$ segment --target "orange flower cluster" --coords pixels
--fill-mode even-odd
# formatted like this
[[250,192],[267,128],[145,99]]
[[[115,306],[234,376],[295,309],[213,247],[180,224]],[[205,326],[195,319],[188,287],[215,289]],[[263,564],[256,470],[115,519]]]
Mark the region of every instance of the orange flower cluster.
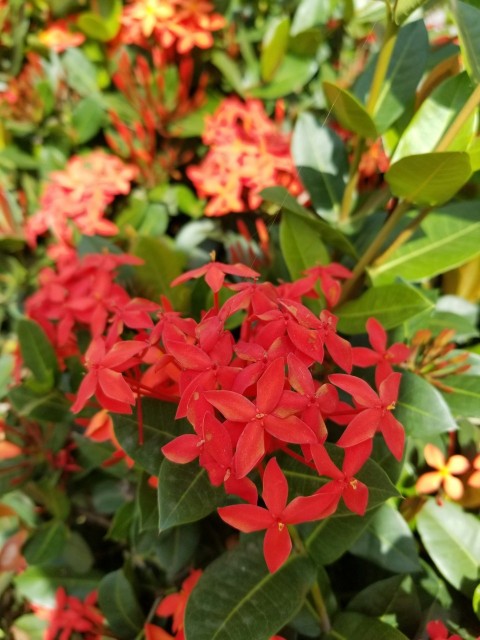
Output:
[[49,181],[40,199],[40,209],[28,219],[26,227],[27,240],[34,247],[38,237],[50,230],[62,246],[71,246],[73,238],[73,227],[85,235],[93,235],[97,234],[107,236],[117,234],[117,226],[104,218],[105,210],[118,194],[127,195],[131,188],[131,181],[137,177],[138,169],[132,165],[126,164],[120,159],[101,150],[96,150],[86,155],[71,157],[64,170],[52,172],[49,177]]
[[470,465],[469,461],[462,455],[453,455],[446,460],[445,456],[439,448],[430,443],[425,445],[424,452],[425,459],[428,465],[437,471],[434,471],[425,473],[419,477],[416,484],[416,488],[419,493],[434,493],[438,491],[442,485],[445,494],[453,500],[458,500],[463,496],[464,488],[460,479],[454,476],[463,474],[469,469]]
[[145,48],[149,47],[150,38],[166,49],[173,47],[180,54],[188,53],[195,47],[206,49],[213,47],[213,39],[212,32],[222,28],[225,23],[223,16],[213,12],[213,5],[206,0],[135,0],[124,7],[122,18],[122,28],[118,39],[125,44],[134,44]]
[[256,209],[261,203],[260,191],[268,186],[283,185],[294,195],[299,194],[302,190],[290,152],[290,136],[280,130],[278,124],[268,118],[262,103],[258,100],[250,99],[244,103],[234,96],[224,100],[215,113],[207,119],[202,139],[205,144],[210,146],[210,151],[199,166],[195,166],[187,168],[187,175],[193,183],[200,197],[211,197],[205,211],[206,216],[222,216],[232,212],[241,212]]
[[58,53],[62,52],[69,48],[80,46],[85,40],[85,36],[79,32],[73,32],[69,30],[69,21],[65,20],[60,20],[50,23],[47,29],[39,33],[38,38],[41,43],[48,48]]

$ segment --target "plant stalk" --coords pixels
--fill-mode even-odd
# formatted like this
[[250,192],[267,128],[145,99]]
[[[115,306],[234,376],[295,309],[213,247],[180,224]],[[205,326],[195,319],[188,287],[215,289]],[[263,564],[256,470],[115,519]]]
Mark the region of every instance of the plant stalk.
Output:
[[401,246],[408,241],[431,210],[431,208],[429,207],[422,210],[407,226],[397,237],[392,243],[374,262],[374,266],[381,265]]
[[437,145],[435,149],[436,152],[446,151],[452,143],[468,119],[480,103],[480,83],[475,89],[460,111],[450,127]]
[[387,4],[387,26],[377,62],[367,103],[366,108],[370,115],[373,115],[376,105],[384,84],[397,36],[399,28],[393,20],[390,10]]
[[340,214],[340,222],[345,222],[349,217],[352,207],[353,197],[357,186],[359,171],[359,166],[362,155],[365,148],[365,139],[357,136],[354,154],[347,183],[342,200]]

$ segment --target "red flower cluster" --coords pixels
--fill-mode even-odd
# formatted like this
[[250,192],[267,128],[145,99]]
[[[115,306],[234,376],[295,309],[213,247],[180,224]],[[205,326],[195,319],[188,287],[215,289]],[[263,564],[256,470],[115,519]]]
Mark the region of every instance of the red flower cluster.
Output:
[[211,149],[199,166],[189,167],[186,172],[201,197],[209,197],[210,200],[205,210],[206,216],[220,216],[233,212],[241,212],[255,209],[262,203],[258,192],[269,186],[282,185],[295,195],[301,192],[302,188],[297,175],[290,152],[290,136],[280,130],[279,125],[268,118],[262,103],[258,100],[249,99],[244,103],[237,98],[233,97],[225,99],[215,113],[207,118],[202,140]]
[[[256,282],[225,283],[226,275],[254,280],[259,275],[244,265],[229,265],[213,262],[177,278],[176,283],[203,276],[215,295],[215,304],[198,322],[181,317],[167,306],[159,313],[157,323],[147,322],[148,311],[141,322],[129,325],[140,332],[132,339],[120,341],[118,332],[109,332],[106,339],[97,333],[85,355],[87,374],[80,385],[73,411],[80,411],[94,394],[104,409],[128,413],[142,395],[171,399],[178,403],[177,417],[188,417],[194,433],[179,436],[163,448],[164,455],[173,462],[186,463],[198,458],[214,486],[223,484],[227,492],[242,497],[248,504],[220,509],[219,513],[226,521],[243,531],[266,529],[265,554],[269,569],[275,572],[288,557],[291,545],[286,525],[324,518],[334,512],[341,498],[352,512],[364,514],[368,500],[368,488],[354,477],[370,455],[374,434],[380,432],[396,459],[401,458],[404,444],[404,430],[391,413],[397,398],[400,374],[392,372],[380,382],[377,393],[363,380],[350,374],[352,367],[352,346],[336,332],[337,318],[326,309],[318,316],[302,304],[302,296],[318,297],[317,286],[332,280],[335,269],[312,271],[296,282],[277,286]],[[281,450],[329,480],[313,495],[296,497],[287,505],[288,485],[278,464],[271,454]],[[338,443],[345,451],[341,470],[331,460],[324,446],[328,420],[347,426]],[[267,508],[257,506],[257,489],[249,475],[256,468],[263,476],[263,499]],[[241,311],[244,317],[238,337],[226,328],[230,317]],[[223,286],[234,294],[220,307],[217,295]],[[354,398],[353,407],[339,399],[337,387]],[[335,364],[347,373],[326,375]]]
[[83,601],[76,597],[67,595],[63,587],[58,587],[56,594],[56,601],[54,609],[36,606],[34,608],[38,617],[48,621],[48,626],[44,635],[44,640],[69,640],[73,634],[78,633],[86,640],[100,640],[103,630],[103,617],[95,606],[97,599],[97,592],[91,592]]
[[195,47],[206,49],[213,47],[213,39],[212,32],[221,29],[225,24],[225,19],[219,14],[213,12],[213,5],[207,0],[133,0],[124,7],[121,21],[122,25],[118,40],[126,44],[133,44],[148,49],[152,41],[165,49],[174,48],[181,54],[187,53]]
[[443,622],[439,620],[434,620],[436,621],[431,621],[427,624],[426,629],[430,640],[462,640],[457,634],[449,635],[449,631]]
[[76,229],[84,235],[101,235],[108,236],[117,234],[117,226],[104,218],[106,208],[118,194],[128,194],[138,171],[136,167],[123,163],[120,159],[101,150],[97,150],[82,156],[73,156],[63,170],[52,172],[40,200],[40,209],[27,221],[26,230],[27,240],[34,247],[38,237],[50,230],[61,245],[69,246],[73,245],[73,230]]

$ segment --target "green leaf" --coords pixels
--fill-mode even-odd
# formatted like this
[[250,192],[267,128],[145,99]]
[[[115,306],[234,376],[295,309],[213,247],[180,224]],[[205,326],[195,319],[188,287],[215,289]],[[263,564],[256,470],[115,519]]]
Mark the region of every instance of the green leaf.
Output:
[[426,3],[427,0],[395,0],[393,8],[393,14],[394,20],[397,25],[401,25],[413,12],[421,6]]
[[288,45],[290,25],[290,20],[287,16],[272,18],[266,29],[262,42],[260,61],[260,68],[262,80],[268,82],[273,78],[284,57]]
[[420,622],[421,610],[416,588],[411,576],[407,575],[397,575],[371,584],[355,596],[349,603],[347,609],[359,613],[373,617],[402,628],[409,633],[409,638],[414,636]]
[[480,418],[480,376],[464,375],[453,375],[442,378],[442,384],[446,385],[450,390],[449,392],[444,392],[443,396],[454,416],[459,417]]
[[9,387],[11,383],[14,366],[14,359],[12,355],[8,354],[3,354],[5,355],[0,355],[0,398],[4,398],[7,393]]
[[323,89],[334,116],[340,125],[347,130],[355,133],[364,138],[376,139],[378,135],[375,124],[365,108],[355,96],[346,90],[328,81],[323,81]]
[[348,334],[359,334],[365,332],[366,321],[371,317],[378,319],[387,330],[398,326],[406,320],[427,309],[433,308],[433,304],[418,291],[414,288],[403,284],[390,284],[368,289],[365,293],[355,300],[343,304],[336,312],[339,317],[338,330]]
[[398,573],[409,573],[421,570],[417,551],[413,535],[407,523],[397,510],[386,503],[378,509],[360,538],[355,542],[350,550],[353,554],[370,561],[388,571]]
[[144,621],[144,616],[137,600],[133,587],[126,577],[122,569],[107,574],[101,581],[98,588],[99,594],[99,604],[102,612],[105,616],[113,632],[121,639],[130,640],[135,637],[143,627]]
[[453,11],[459,32],[461,47],[463,53],[463,57],[469,73],[476,83],[480,83],[480,8],[459,0],[452,0]]
[[71,123],[74,131],[74,140],[76,144],[82,144],[88,141],[97,134],[105,120],[105,115],[103,107],[95,96],[90,96],[82,99],[75,107],[72,113],[72,119]]
[[301,277],[305,270],[310,267],[321,264],[325,264],[329,262],[329,256],[327,251],[320,238],[320,233],[318,229],[316,233],[309,221],[307,222],[293,214],[286,213],[282,217],[280,224],[280,245],[283,257],[287,265],[291,277],[293,281]]
[[302,57],[286,53],[280,66],[277,70],[273,79],[270,83],[263,86],[250,88],[248,92],[252,97],[256,97],[265,100],[276,99],[294,93],[299,93],[303,90],[308,81],[314,76],[318,69],[318,62],[313,57]]
[[187,565],[194,553],[198,545],[200,539],[201,529],[197,523],[175,527],[164,532],[159,535],[157,544],[155,546],[155,556],[161,567],[166,571],[168,576],[173,577],[183,568]]
[[81,535],[75,532],[70,531],[63,549],[62,559],[71,570],[79,574],[87,574],[92,568],[95,560],[92,552],[89,546]]
[[[456,76],[447,79],[434,90],[421,105],[402,134],[391,160],[393,162],[410,155],[433,152],[472,93],[473,87],[467,74],[464,72]],[[469,117],[447,151],[465,151],[474,137],[476,129],[476,118],[474,113]]]
[[480,578],[480,523],[474,515],[465,512],[459,505],[446,501],[440,507],[434,499],[429,499],[417,516],[417,526],[423,544],[437,568],[449,583],[468,597],[472,597],[475,588]]
[[17,323],[17,333],[20,345],[20,348],[25,366],[29,368],[35,379],[37,389],[43,391],[48,391],[53,387],[55,376],[58,371],[57,359],[53,348],[45,333],[38,323],[31,320],[21,318]]
[[137,489],[136,503],[139,515],[139,528],[140,532],[150,529],[158,530],[158,504],[157,495],[155,489],[148,484],[148,477],[146,474],[142,474],[140,481],[138,484]]
[[204,468],[200,468],[197,461],[182,465],[173,463],[166,459],[162,463],[160,468],[158,494],[159,516],[159,529],[163,531],[175,526],[197,521],[205,517],[221,505],[224,497],[223,488],[213,487]]
[[36,614],[25,614],[15,619],[11,630],[18,638],[28,638],[28,640],[43,640],[47,631],[47,620],[39,619]]
[[452,198],[468,180],[472,173],[469,154],[465,152],[455,152],[438,152],[407,156],[392,164],[385,177],[394,195],[415,204],[432,206],[442,204]]
[[333,626],[333,633],[326,635],[326,640],[373,640],[408,640],[407,636],[391,626],[380,621],[357,613],[346,612],[341,614],[335,618]]
[[135,277],[144,295],[150,299],[158,299],[160,295],[165,295],[170,299],[177,310],[183,309],[186,303],[188,293],[185,287],[170,288],[171,281],[181,273],[186,260],[184,255],[176,249],[171,239],[166,237],[157,238],[141,236],[135,240],[132,247],[132,253],[143,260],[144,264],[135,268]]
[[137,464],[151,475],[157,476],[163,457],[160,449],[179,435],[186,424],[185,420],[175,421],[176,405],[150,398],[142,398],[142,407],[143,435],[145,441],[141,445],[139,441],[139,425],[136,408],[132,415],[118,414],[113,415],[115,434],[122,448]]
[[478,619],[480,619],[480,585],[479,583],[475,589],[472,601],[472,606],[475,613]]
[[62,55],[62,62],[65,72],[65,78],[68,85],[78,93],[81,97],[87,97],[93,94],[99,95],[98,91],[99,89],[97,82],[97,73],[95,65],[89,61],[81,49],[75,48],[70,48]]
[[83,598],[98,587],[99,580],[98,575],[90,576],[82,576],[66,573],[64,569],[42,568],[35,566],[30,566],[15,578],[14,583],[19,594],[34,604],[51,608],[55,606],[55,595],[56,591],[59,587],[63,587],[69,594],[78,597]]
[[222,74],[229,83],[236,93],[243,97],[245,93],[243,79],[239,68],[232,58],[223,51],[216,49],[211,52],[210,59],[212,63]]
[[473,172],[476,172],[480,170],[480,138],[476,137],[472,142],[467,150],[468,151]]
[[[428,34],[423,20],[417,20],[406,25],[400,29],[395,43],[386,77],[376,103],[373,118],[379,134],[383,134],[398,119],[413,100],[417,86],[423,75],[426,66],[429,50]],[[361,102],[365,104],[378,58],[378,54],[372,58],[368,67],[355,86],[355,93],[359,98]]]
[[309,224],[312,228],[312,232],[317,232],[324,243],[329,245],[352,257],[356,257],[355,249],[344,234],[324,221],[316,217],[307,209],[300,205],[297,201],[287,190],[282,187],[269,187],[263,190],[259,193],[265,201],[278,205],[283,210],[294,215],[305,224]]
[[69,410],[70,404],[60,392],[55,390],[47,394],[40,394],[23,385],[11,389],[8,395],[9,399],[19,415],[25,417],[42,422],[49,422],[60,423],[69,420],[72,416]]
[[61,554],[67,539],[67,535],[68,531],[64,523],[60,521],[54,521],[39,525],[23,547],[23,554],[29,565],[38,565],[49,561]]
[[316,26],[326,24],[331,14],[331,6],[329,0],[300,0],[297,8],[295,12],[291,29],[291,36],[294,37]]
[[185,632],[186,640],[243,640],[250,638],[257,640],[268,640],[290,620],[300,608],[310,587],[315,579],[314,568],[308,559],[294,554],[276,573],[270,574],[266,567],[261,544],[262,537],[248,535],[235,549],[224,554],[218,558],[208,567],[193,591],[187,605],[185,619]]
[[437,389],[421,377],[409,372],[403,372],[399,395],[395,412],[395,416],[404,427],[407,435],[421,442],[427,442],[439,434],[457,430],[456,423],[445,400]]
[[337,219],[338,214],[345,186],[348,168],[346,152],[342,141],[331,129],[320,122],[311,113],[302,113],[296,123],[292,139],[292,155],[301,179],[310,194],[313,205],[318,214],[332,221]]

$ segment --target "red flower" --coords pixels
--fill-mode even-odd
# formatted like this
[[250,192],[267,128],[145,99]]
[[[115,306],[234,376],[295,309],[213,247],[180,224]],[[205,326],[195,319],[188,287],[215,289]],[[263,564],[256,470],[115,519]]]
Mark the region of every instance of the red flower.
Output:
[[431,621],[427,624],[426,629],[429,636],[429,640],[461,640],[461,637],[455,634],[455,635],[450,636],[447,628],[440,619],[435,621]]
[[38,617],[48,621],[48,628],[45,632],[44,640],[68,640],[78,633],[86,640],[99,640],[103,632],[103,617],[95,606],[97,599],[97,592],[92,592],[82,601],[76,597],[67,595],[63,587],[58,587],[56,594],[56,601],[54,610],[43,607],[35,606],[34,610]]
[[338,445],[344,447],[351,447],[367,440],[371,440],[377,431],[381,432],[388,447],[397,460],[402,459],[405,437],[402,425],[395,419],[391,413],[396,404],[401,377],[401,373],[392,373],[380,384],[378,396],[365,381],[357,377],[343,374],[334,374],[329,377],[330,382],[352,395],[359,411],[351,421],[338,441]]
[[256,278],[260,276],[259,273],[242,264],[228,265],[219,262],[211,261],[203,266],[186,272],[172,281],[170,286],[176,286],[192,279],[196,279],[205,275],[205,281],[214,293],[218,293],[223,286],[226,274],[242,277],[251,278]]
[[180,591],[177,593],[168,595],[161,601],[156,610],[156,614],[162,617],[168,617],[173,616],[172,627],[173,632],[177,634],[176,636],[177,640],[183,637],[184,622],[185,610],[187,603],[192,591],[202,575],[203,571],[198,569],[191,571],[190,575],[183,581]]
[[290,554],[292,544],[287,525],[315,520],[328,515],[332,512],[332,497],[326,494],[317,499],[315,512],[312,508],[312,497],[297,497],[287,505],[288,491],[288,483],[275,458],[271,458],[266,467],[263,478],[263,491],[262,496],[267,508],[249,504],[243,505],[233,505],[219,508],[218,512],[221,518],[230,525],[246,533],[267,529],[264,540],[264,554],[266,563],[270,572],[275,572],[284,564]]

